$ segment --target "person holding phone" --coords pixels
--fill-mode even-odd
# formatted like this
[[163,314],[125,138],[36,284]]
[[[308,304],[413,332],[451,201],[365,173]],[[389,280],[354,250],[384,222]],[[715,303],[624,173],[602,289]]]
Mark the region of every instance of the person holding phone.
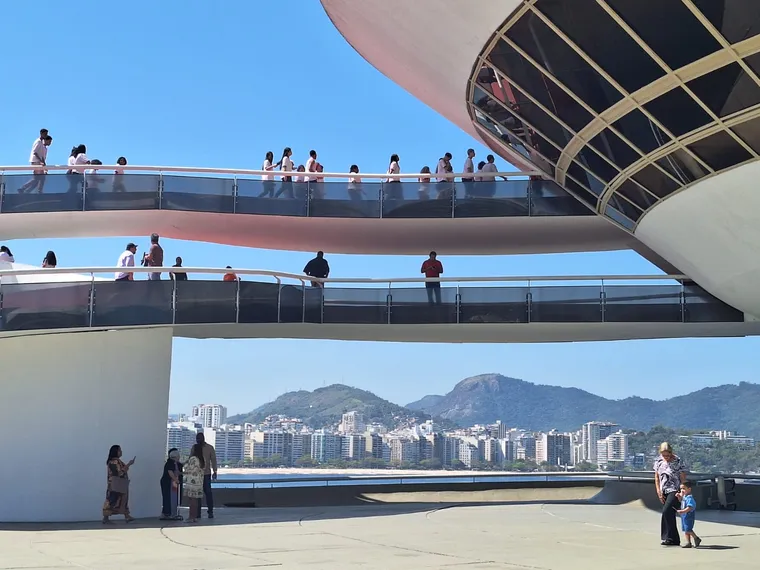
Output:
[[128,476],[129,468],[135,463],[136,457],[134,457],[126,464],[121,460],[122,452],[120,445],[112,445],[109,451],[107,462],[107,486],[106,499],[103,506],[102,513],[103,517],[102,520],[103,524],[113,524],[109,517],[113,515],[123,515],[127,523],[131,522],[135,519],[130,515],[128,504],[129,492],[129,478]]

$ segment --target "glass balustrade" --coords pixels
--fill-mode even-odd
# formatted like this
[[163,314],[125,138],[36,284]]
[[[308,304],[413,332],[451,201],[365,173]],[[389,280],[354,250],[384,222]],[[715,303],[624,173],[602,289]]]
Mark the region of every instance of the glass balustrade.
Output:
[[87,174],[47,173],[41,186],[26,186],[33,174],[0,174],[0,213],[129,210],[161,210],[313,217],[354,218],[453,218],[555,216],[594,215],[590,210],[552,181],[522,178],[472,182],[415,182],[366,181],[355,183],[328,180],[321,182],[267,181],[258,179],[196,175],[125,173],[121,175],[105,173]]
[[128,282],[101,281],[65,283],[0,283],[0,331],[158,325],[191,325],[241,323],[288,323],[382,325],[509,323],[630,323],[743,322],[744,315],[694,285],[608,285],[468,287],[442,283],[439,297],[421,284],[385,287],[318,287],[250,281],[229,282],[205,280],[171,281],[138,281]]

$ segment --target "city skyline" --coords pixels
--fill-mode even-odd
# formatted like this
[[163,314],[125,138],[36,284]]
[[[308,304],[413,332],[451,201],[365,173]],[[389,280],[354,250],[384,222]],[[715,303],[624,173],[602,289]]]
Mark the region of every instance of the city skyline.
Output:
[[[124,155],[130,163],[220,167],[259,168],[268,149],[278,155],[285,146],[293,147],[297,162],[304,162],[313,147],[328,170],[345,170],[355,162],[363,172],[385,172],[391,152],[400,154],[402,172],[418,172],[423,165],[433,166],[443,152],[452,152],[455,170],[460,170],[466,149],[472,147],[481,159],[490,151],[372,68],[342,39],[317,2],[307,3],[288,18],[289,43],[283,55],[271,46],[281,46],[280,15],[243,3],[222,11],[209,4],[189,4],[179,13],[170,6],[138,0],[127,10],[86,0],[78,6],[89,13],[93,23],[81,38],[81,49],[88,54],[87,65],[101,71],[97,82],[89,83],[85,106],[72,113],[71,99],[23,85],[4,94],[6,107],[14,110],[4,118],[0,152],[0,164],[26,164],[33,139],[44,126],[54,138],[49,162],[63,165],[73,144],[86,143],[89,155],[108,163]],[[230,402],[230,414],[246,412],[288,390],[313,389],[326,383],[341,382],[371,390],[390,401],[409,402],[428,394],[444,392],[472,373],[495,371],[534,382],[576,387],[613,399],[633,395],[660,399],[724,382],[758,381],[751,365],[760,346],[760,338],[531,345],[415,345],[321,341],[254,340],[235,341],[175,339],[169,409],[185,409],[205,399]],[[587,254],[441,257],[447,276],[652,274],[661,272],[632,251]],[[15,56],[4,63],[7,76],[19,76],[40,65],[35,53],[13,50],[44,27],[49,45],[69,45],[70,30],[79,23],[68,8],[52,3],[37,15],[19,4],[6,7],[12,26],[0,40]],[[181,254],[187,266],[226,265],[300,272],[313,253],[250,249],[162,239],[167,260]],[[122,238],[7,241],[19,262],[37,266],[48,249],[56,251],[61,266],[113,266],[129,240],[145,248],[149,236],[126,236]],[[424,250],[417,256],[353,256],[328,254],[334,277],[418,276]],[[277,87],[267,88],[265,74],[240,72],[249,68],[252,54],[263,61],[285,57],[293,61],[292,79],[272,74]],[[82,81],[62,64],[46,68],[46,83],[57,85],[60,93],[77,92]],[[319,85],[305,97],[301,89],[282,89],[289,81],[298,86],[303,53],[319,68]],[[132,31],[148,25],[152,32],[136,45]],[[201,42],[186,35],[203,21]],[[173,65],[157,65],[156,53]]]

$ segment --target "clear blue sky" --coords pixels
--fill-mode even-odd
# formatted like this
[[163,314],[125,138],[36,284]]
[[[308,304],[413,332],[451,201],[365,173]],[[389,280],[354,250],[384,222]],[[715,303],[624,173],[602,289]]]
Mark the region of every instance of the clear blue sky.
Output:
[[[3,5],[0,70],[6,82],[0,92],[1,119],[0,164],[25,164],[38,129],[47,127],[54,139],[47,162],[64,164],[73,145],[85,143],[90,157],[110,163],[123,154],[134,164],[259,168],[266,151],[292,146],[296,162],[304,162],[309,149],[316,148],[327,171],[344,171],[354,162],[365,172],[385,170],[390,153],[399,153],[403,171],[417,170],[450,150],[458,167],[470,145],[483,157],[487,149],[378,73],[348,46],[326,17],[318,0],[297,0],[283,5],[246,1],[214,2],[191,0],[180,3],[137,0],[126,3],[85,0],[75,3],[40,0],[32,8],[22,1]],[[232,413],[246,411],[289,389],[310,389],[338,381],[371,390],[401,404],[431,393],[444,393],[465,376],[494,371],[540,383],[579,387],[608,397],[640,396],[660,398],[722,383],[757,380],[758,339],[720,339],[538,345],[441,345],[268,340],[175,340],[170,410],[187,411],[194,402],[217,402],[227,405]],[[632,252],[500,257],[453,257],[444,259],[448,275],[499,275],[654,273],[658,270]],[[166,257],[182,256],[187,266],[219,265],[299,271],[311,255],[165,240]],[[37,264],[48,249],[56,250],[60,265],[113,265],[124,246],[125,238],[108,239],[31,240],[8,242],[19,262]],[[421,257],[332,256],[330,260],[335,277],[417,275]],[[126,236],[144,244],[146,236]]]

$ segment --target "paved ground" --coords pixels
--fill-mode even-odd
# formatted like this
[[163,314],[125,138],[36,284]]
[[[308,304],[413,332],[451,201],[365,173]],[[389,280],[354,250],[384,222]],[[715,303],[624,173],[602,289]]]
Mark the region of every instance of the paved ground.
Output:
[[398,504],[358,507],[220,510],[215,520],[196,525],[178,523],[163,527],[154,522],[108,527],[93,524],[62,526],[15,525],[0,528],[0,569],[142,569],[224,570],[274,567],[304,569],[421,569],[610,570],[687,568],[693,570],[729,568],[733,570],[757,569],[760,558],[760,514],[701,512],[696,528],[705,540],[700,551],[659,547],[659,514],[635,505],[614,506],[556,502],[552,503],[501,504],[455,506]]

